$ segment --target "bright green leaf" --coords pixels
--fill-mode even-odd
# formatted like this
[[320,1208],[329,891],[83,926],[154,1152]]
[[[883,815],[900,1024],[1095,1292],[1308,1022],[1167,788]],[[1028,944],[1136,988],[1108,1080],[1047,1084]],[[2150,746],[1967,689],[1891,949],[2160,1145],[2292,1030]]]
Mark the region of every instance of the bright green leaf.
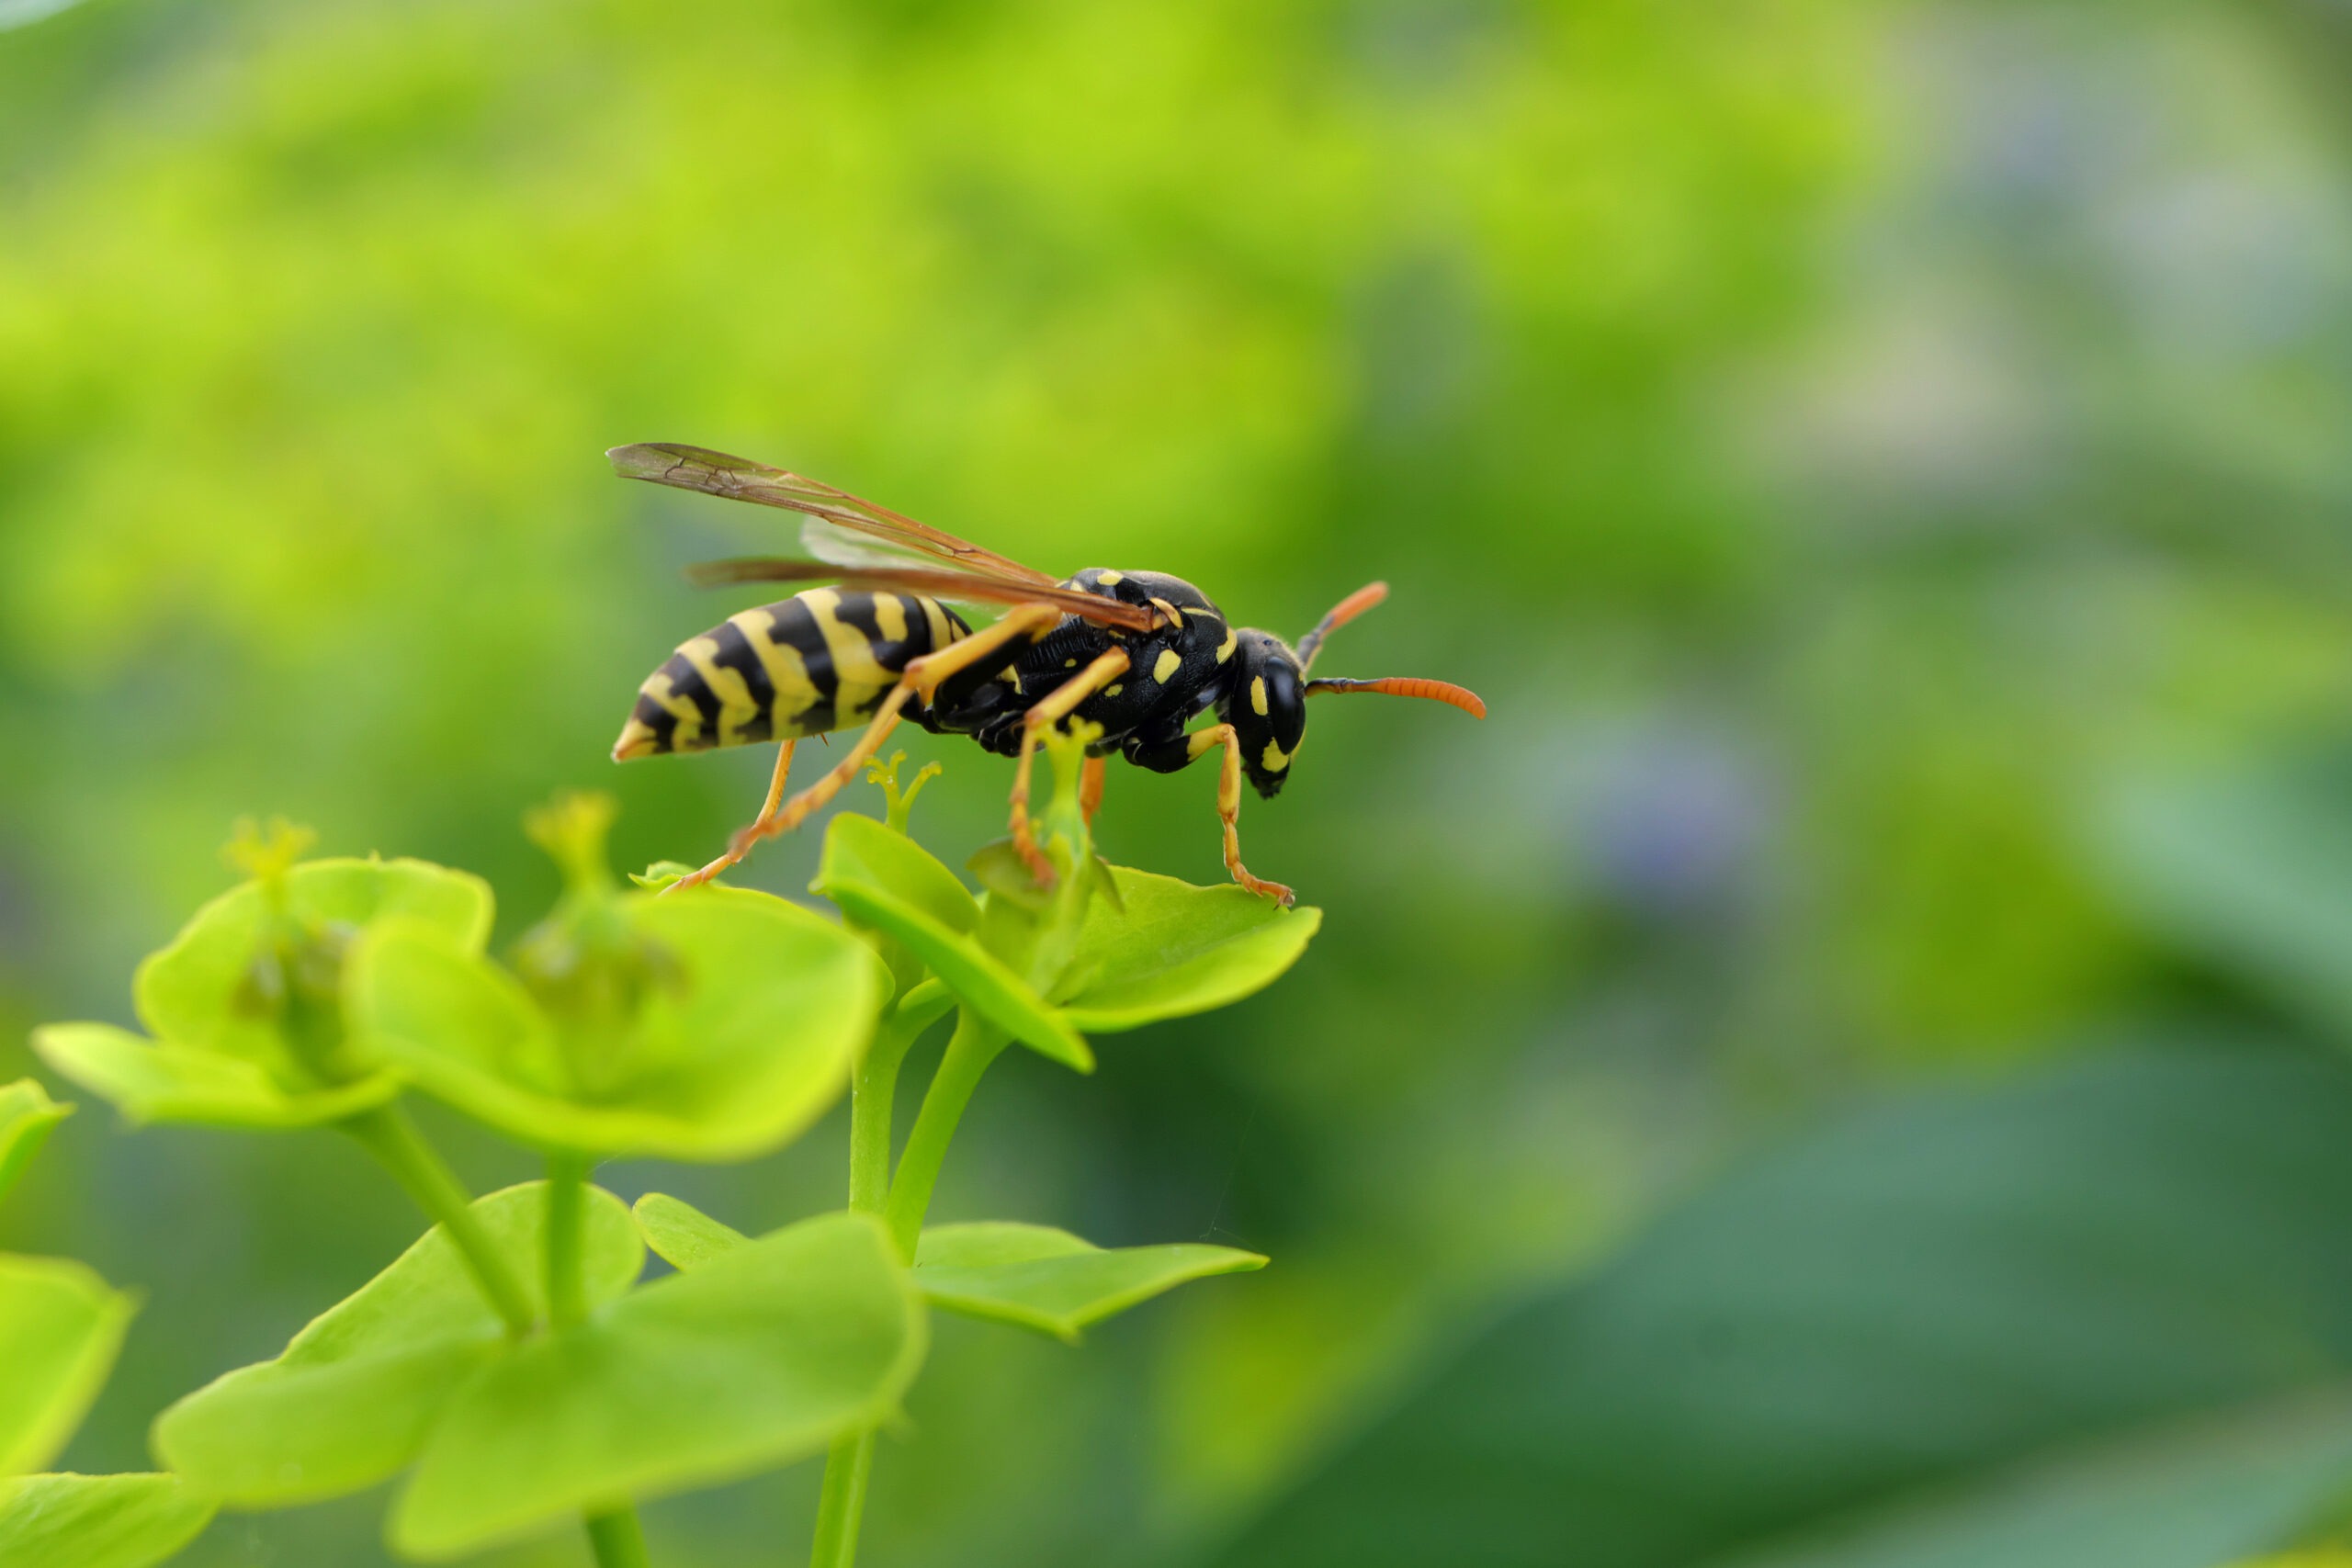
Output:
[[[35,1048],[57,1071],[115,1105],[133,1122],[194,1122],[254,1128],[287,1128],[333,1122],[385,1102],[398,1093],[398,1082],[379,1073],[339,1083],[288,1042],[281,1014],[254,998],[256,964],[270,939],[272,913],[261,885],[246,882],[203,906],[170,944],[142,963],[134,982],[135,1007],[155,1041],[100,1024],[57,1024],[35,1031]],[[298,864],[284,875],[288,917],[344,939],[381,919],[398,919],[428,926],[462,949],[479,951],[493,914],[490,888],[478,878],[421,862],[339,859]],[[332,990],[335,972],[329,966],[322,983]]]
[[767,1153],[798,1134],[842,1093],[882,998],[883,974],[866,945],[829,920],[766,894],[708,887],[678,897],[631,897],[619,902],[628,924],[675,965],[673,977],[650,988],[624,1042],[576,1049],[513,974],[413,926],[387,925],[360,944],[350,961],[348,1006],[364,1050],[384,1057],[420,1087],[522,1141],[598,1155],[647,1155],[696,1160],[736,1160]]
[[[989,1222],[933,1227],[922,1234],[913,1271],[914,1281],[933,1306],[1025,1326],[1072,1342],[1083,1328],[1190,1280],[1262,1268],[1268,1260],[1261,1255],[1213,1246],[1188,1243],[1105,1250],[1057,1228],[1009,1222]],[[679,1269],[695,1269],[746,1244],[743,1235],[668,1195],[648,1194],[632,1211],[650,1247]]]
[[[171,943],[141,964],[133,985],[138,1016],[158,1039],[172,1045],[221,1053],[256,1062],[271,1062],[279,1055],[271,1026],[238,1005],[258,947],[267,932],[268,909],[261,886],[248,882],[223,894],[201,908]],[[285,878],[288,916],[306,922],[361,929],[389,916],[424,921],[467,951],[481,951],[494,913],[491,889],[480,878],[417,860],[345,859],[317,860],[294,866]]]
[[[373,1484],[406,1466],[448,1401],[475,1371],[497,1359],[512,1344],[443,1229],[436,1225],[368,1284],[302,1328],[277,1359],[232,1371],[164,1411],[153,1428],[156,1452],[167,1464],[212,1495],[245,1506],[274,1506],[335,1496]],[[490,1194],[473,1204],[481,1225],[543,1310],[545,1184],[534,1182]],[[585,1222],[584,1266],[592,1303],[621,1295],[642,1269],[643,1249],[626,1211],[613,1195],[594,1189]]]
[[53,1101],[40,1084],[29,1078],[0,1087],[0,1198],[5,1196],[56,1124],[73,1111],[73,1106]]
[[430,1559],[457,1555],[619,1496],[653,1497],[750,1474],[817,1452],[835,1435],[873,1426],[892,1414],[922,1359],[926,1339],[921,1303],[881,1224],[869,1216],[840,1213],[789,1226],[630,1293],[580,1327],[523,1344],[467,1387],[436,1427],[390,1525],[396,1549]]
[[935,1227],[922,1232],[915,1260],[914,1278],[932,1304],[967,1314],[1014,1324],[1075,1342],[1081,1329],[1193,1280],[1264,1268],[1264,1256],[1201,1243],[1103,1249],[1057,1228],[1009,1222],[986,1222]]
[[696,1267],[713,1258],[744,1245],[749,1239],[741,1233],[704,1213],[681,1200],[662,1193],[648,1193],[639,1199],[630,1212],[647,1246],[665,1261],[680,1270]]
[[193,1540],[211,1518],[214,1507],[175,1475],[148,1473],[94,1475],[37,1474],[0,1483],[0,1563],[36,1568],[143,1568],[167,1560]]
[[955,934],[968,934],[978,921],[978,904],[953,871],[904,834],[861,814],[843,813],[835,818],[827,831],[818,879],[820,884],[837,880],[866,886],[922,915]]
[[73,1433],[105,1381],[136,1306],[130,1297],[115,1291],[85,1266],[69,1260],[0,1255],[0,1477],[34,1469],[47,1463]]
[[1122,867],[1111,872],[1121,897],[1116,904],[1100,898],[1091,903],[1076,953],[1052,995],[1071,1025],[1091,1032],[1120,1031],[1228,1005],[1268,986],[1294,964],[1319,927],[1321,911],[1312,908],[1288,909],[1233,885],[1197,887],[1173,878]]
[[259,1129],[280,1129],[330,1123],[387,1102],[400,1092],[398,1080],[379,1073],[336,1088],[289,1091],[259,1064],[231,1055],[151,1042],[114,1026],[97,1023],[66,1023],[43,1026],[33,1031],[33,1048],[54,1071],[109,1102],[131,1122],[192,1122]]
[[[1081,1036],[1025,982],[983,947],[971,933],[978,919],[978,906],[948,870],[905,839],[865,818],[836,817],[811,890],[831,899],[850,916],[888,933],[913,952],[962,1002],[1017,1040],[1080,1071],[1091,1071],[1094,1057]],[[946,896],[938,878],[953,885],[961,903]]]

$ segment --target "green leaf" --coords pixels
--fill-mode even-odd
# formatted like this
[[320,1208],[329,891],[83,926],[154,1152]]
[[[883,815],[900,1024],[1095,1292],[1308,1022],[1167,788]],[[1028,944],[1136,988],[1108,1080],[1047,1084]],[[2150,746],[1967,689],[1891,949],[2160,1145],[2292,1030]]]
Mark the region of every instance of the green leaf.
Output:
[[840,1213],[791,1225],[630,1293],[581,1326],[521,1345],[463,1391],[435,1430],[391,1521],[394,1548],[427,1559],[457,1555],[622,1496],[652,1497],[747,1475],[818,1452],[837,1434],[869,1427],[890,1416],[920,1364],[926,1340],[921,1303],[881,1224],[870,1216]]
[[2352,951],[2352,747],[2275,758],[2252,767],[2141,777],[2114,792],[2097,822],[2097,836],[2120,892],[2148,921],[2189,949],[2244,976],[2340,1038],[2352,1037],[2352,976],[2344,960]]
[[175,1475],[146,1473],[97,1475],[38,1474],[0,1483],[0,1563],[22,1564],[28,1568],[145,1568],[172,1557],[201,1532],[213,1515],[213,1506]]
[[538,1145],[589,1153],[728,1161],[766,1154],[802,1132],[845,1090],[854,1058],[870,1033],[885,984],[878,964],[864,942],[812,912],[750,890],[709,888],[659,898],[633,896],[617,903],[631,929],[663,953],[675,973],[650,990],[618,1045],[575,1046],[512,974],[419,928],[387,924],[360,945],[350,961],[349,1008],[363,1049],[388,1060],[418,1086],[513,1136]]
[[705,1214],[681,1200],[663,1194],[648,1192],[632,1207],[631,1213],[647,1246],[666,1262],[682,1270],[700,1266],[713,1258],[746,1244],[749,1239],[741,1233]]
[[[978,904],[953,871],[908,837],[868,817],[842,812],[828,828],[818,880],[820,885],[835,880],[867,887],[918,913],[954,934],[968,934],[978,922]],[[822,885],[811,889],[824,893]]]
[[[279,1012],[254,1001],[256,964],[270,942],[272,912],[261,885],[249,881],[204,905],[169,945],[142,962],[133,984],[137,1012],[155,1037],[152,1043],[123,1030],[89,1022],[50,1025],[34,1032],[35,1049],[61,1074],[111,1102],[132,1122],[192,1122],[252,1128],[289,1128],[334,1122],[388,1101],[400,1090],[395,1078],[368,1073],[347,1082],[322,1082],[319,1065],[288,1042]],[[492,908],[489,887],[477,877],[416,861],[339,859],[291,867],[284,880],[287,916],[342,940],[386,919],[424,925],[465,951],[479,951],[490,928]]]
[[[201,908],[170,945],[142,962],[133,984],[138,1016],[158,1039],[171,1045],[220,1053],[266,1065],[281,1055],[272,1024],[238,1006],[257,950],[267,931],[269,910],[261,886],[249,882],[228,891]],[[490,887],[477,876],[414,860],[326,859],[296,865],[286,874],[287,914],[300,921],[362,929],[387,916],[419,920],[441,931],[463,950],[479,952],[487,939],[494,909]]]
[[658,892],[694,872],[697,868],[685,863],[673,860],[663,860],[650,863],[644,873],[629,873],[629,879],[639,887]]
[[978,907],[948,869],[904,838],[868,818],[843,814],[829,829],[820,869],[810,889],[833,901],[847,914],[892,936],[916,954],[966,1005],[1023,1043],[1080,1071],[1091,1071],[1094,1059],[1084,1040],[1028,984],[986,950],[971,934],[978,920]]
[[1201,888],[1170,877],[1124,868],[1112,868],[1119,902],[1097,899],[1090,906],[1076,953],[1052,994],[1069,1023],[1090,1032],[1115,1032],[1227,1006],[1270,985],[1295,962],[1319,927],[1321,911],[1313,908],[1288,909],[1232,885]]
[[1744,1562],[1743,1568],[2007,1568],[2021,1564],[2064,1568],[2203,1568],[2301,1534],[2306,1521],[2324,1519],[2340,1501],[2352,1465],[2352,1401],[2295,1398],[2271,1407],[2167,1425],[2030,1460],[1982,1486],[1888,1510],[1802,1544]]
[[[1268,1260],[1260,1254],[1189,1243],[1105,1250],[1057,1228],[1008,1222],[988,1222],[934,1227],[922,1233],[912,1277],[930,1304],[963,1314],[1013,1324],[1075,1343],[1081,1329],[1190,1280],[1262,1268]],[[649,1247],[677,1269],[690,1270],[746,1244],[743,1235],[667,1194],[648,1194],[632,1211]]]
[[0,1197],[4,1197],[46,1140],[53,1126],[72,1112],[73,1106],[53,1101],[40,1082],[28,1078],[0,1087]]
[[1404,1385],[1409,1391],[1324,1458],[1217,1560],[1230,1565],[1495,1568],[1571,1562],[1584,1568],[1789,1562],[1861,1568],[2195,1568],[2287,1544],[2335,1497],[2352,1458],[2352,1274],[2343,1268],[2343,1217],[2352,1207],[2352,1066],[2327,1056],[2242,1046],[2092,1059],[1994,1090],[1951,1090],[1860,1114],[1734,1174],[1589,1275],[1526,1302]]
[[392,1100],[401,1089],[397,1079],[379,1073],[331,1089],[288,1090],[261,1065],[232,1055],[152,1043],[123,1030],[98,1022],[44,1025],[32,1032],[34,1050],[57,1073],[111,1103],[131,1122],[190,1122],[258,1129],[283,1129],[334,1122]]
[[[373,1484],[406,1466],[465,1380],[514,1348],[443,1229],[436,1225],[368,1284],[301,1329],[277,1359],[232,1371],[163,1412],[153,1436],[159,1458],[205,1491],[241,1506],[276,1506],[340,1495]],[[472,1205],[481,1225],[544,1312],[546,1183],[533,1182],[488,1195]],[[594,1189],[585,1221],[584,1266],[591,1302],[608,1301],[625,1292],[641,1271],[644,1251],[626,1210],[611,1194]]]
[[1057,1228],[1009,1222],[986,1222],[934,1227],[922,1232],[915,1260],[914,1278],[931,1304],[960,1313],[1024,1326],[1075,1343],[1081,1329],[1190,1280],[1263,1268],[1268,1259],[1250,1252],[1196,1243],[1103,1249]]
[[130,1296],[115,1291],[85,1266],[69,1260],[0,1255],[0,1477],[35,1469],[48,1462],[72,1435],[105,1381],[136,1307]]

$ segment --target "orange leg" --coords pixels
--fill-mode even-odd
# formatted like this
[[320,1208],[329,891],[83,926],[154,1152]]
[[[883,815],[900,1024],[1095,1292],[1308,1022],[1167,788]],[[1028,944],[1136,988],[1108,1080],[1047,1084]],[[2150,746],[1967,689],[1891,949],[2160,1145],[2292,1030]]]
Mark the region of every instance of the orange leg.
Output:
[[1238,739],[1231,724],[1219,724],[1189,736],[1191,754],[1196,759],[1216,746],[1224,748],[1216,805],[1223,827],[1224,862],[1234,881],[1253,894],[1272,897],[1287,907],[1295,902],[1295,892],[1286,886],[1261,879],[1250,873],[1240,859],[1238,823],[1243,777]]
[[893,730],[908,700],[918,694],[928,703],[947,678],[978,663],[1017,640],[1035,641],[1061,621],[1062,612],[1047,604],[1017,605],[990,626],[944,649],[911,660],[844,759],[804,790],[777,805],[783,773],[772,784],[768,807],[754,823],[734,834],[727,855],[663,891],[694,886],[742,859],[758,841],[792,831],[854,779]]
[[1045,729],[1067,717],[1090,695],[1116,680],[1131,667],[1126,651],[1114,648],[1101,655],[1026,712],[1012,796],[1011,832],[1013,843],[1038,883],[1050,885],[1056,877],[1051,864],[1035,842],[1028,812],[1030,784],[1035,749]]
[[1099,810],[1105,785],[1106,758],[1092,755],[1086,760],[1080,784],[1080,803],[1082,814],[1091,827]]
[[[753,824],[746,832],[755,831],[774,818],[782,797],[797,742],[797,738],[782,740],[764,802]],[[697,886],[711,879],[740,862],[750,846],[746,840],[740,851],[731,840],[729,852],[672,885],[679,886]]]

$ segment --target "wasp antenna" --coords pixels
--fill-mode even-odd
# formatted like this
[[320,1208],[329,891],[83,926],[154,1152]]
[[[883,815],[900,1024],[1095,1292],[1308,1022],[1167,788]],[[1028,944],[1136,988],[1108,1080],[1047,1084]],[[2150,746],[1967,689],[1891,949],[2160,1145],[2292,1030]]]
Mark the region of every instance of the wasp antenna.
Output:
[[1487,716],[1485,703],[1476,694],[1457,684],[1429,678],[1390,678],[1362,680],[1328,678],[1308,681],[1304,688],[1308,695],[1329,693],[1362,693],[1413,697],[1446,703],[1482,719]]
[[1323,617],[1300,641],[1297,648],[1302,671],[1311,667],[1322,643],[1329,633],[1382,603],[1388,595],[1388,585],[1384,581],[1374,581],[1350,594]]

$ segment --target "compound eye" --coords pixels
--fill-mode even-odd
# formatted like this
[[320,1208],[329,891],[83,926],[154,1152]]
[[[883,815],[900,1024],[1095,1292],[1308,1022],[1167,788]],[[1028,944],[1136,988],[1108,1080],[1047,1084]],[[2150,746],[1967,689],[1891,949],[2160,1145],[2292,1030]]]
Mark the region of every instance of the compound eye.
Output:
[[1264,675],[1267,689],[1269,719],[1274,735],[1286,750],[1294,749],[1305,728],[1306,713],[1303,685],[1296,668],[1286,659],[1269,660]]

